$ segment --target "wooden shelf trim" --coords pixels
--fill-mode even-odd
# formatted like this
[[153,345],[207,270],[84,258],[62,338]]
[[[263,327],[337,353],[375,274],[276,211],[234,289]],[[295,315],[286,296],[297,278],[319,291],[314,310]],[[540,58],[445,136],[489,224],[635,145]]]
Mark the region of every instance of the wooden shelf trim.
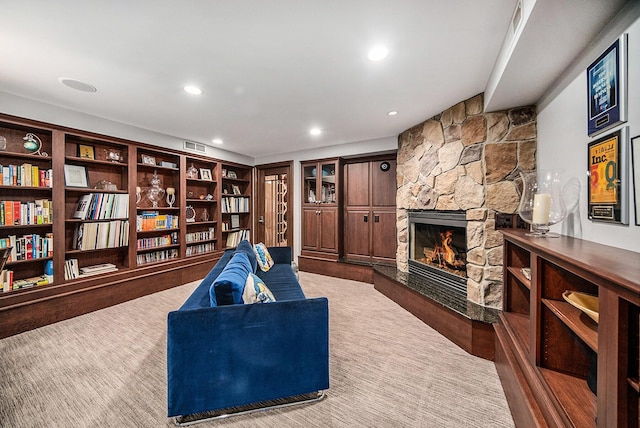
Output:
[[595,426],[596,412],[596,396],[589,389],[585,379],[561,373],[556,371],[543,368],[539,368],[540,373],[548,385],[550,390],[557,400],[563,411],[569,419],[571,424],[567,424],[568,426],[583,427]]
[[572,331],[590,347],[593,351],[598,352],[598,341],[597,324],[578,309],[566,302],[548,299],[542,299],[543,304],[547,307]]
[[531,281],[525,277],[521,270],[521,268],[511,267],[507,267],[507,270],[524,286],[528,289],[531,289]]

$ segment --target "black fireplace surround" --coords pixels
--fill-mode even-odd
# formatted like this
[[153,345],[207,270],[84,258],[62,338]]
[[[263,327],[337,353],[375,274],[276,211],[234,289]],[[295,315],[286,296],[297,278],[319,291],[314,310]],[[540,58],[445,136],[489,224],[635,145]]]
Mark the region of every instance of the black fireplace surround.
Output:
[[422,210],[408,212],[409,237],[409,256],[408,261],[409,273],[420,276],[428,283],[434,283],[447,289],[465,299],[467,295],[466,254],[467,250],[466,233],[466,214],[462,211],[445,211]]

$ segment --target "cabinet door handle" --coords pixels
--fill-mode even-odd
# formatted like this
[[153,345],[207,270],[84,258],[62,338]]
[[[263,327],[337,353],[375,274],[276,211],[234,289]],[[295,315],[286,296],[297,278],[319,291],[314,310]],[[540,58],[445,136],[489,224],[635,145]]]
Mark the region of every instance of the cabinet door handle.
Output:
[[364,215],[363,219],[365,223],[368,222],[368,215]]
[[374,218],[374,222],[377,222],[375,223],[379,222],[380,218],[378,215],[375,215]]

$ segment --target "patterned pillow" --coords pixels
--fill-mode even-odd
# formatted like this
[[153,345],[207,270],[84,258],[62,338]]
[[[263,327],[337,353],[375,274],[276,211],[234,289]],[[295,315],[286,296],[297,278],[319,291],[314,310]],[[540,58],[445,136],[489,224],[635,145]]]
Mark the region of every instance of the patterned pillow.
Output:
[[268,303],[276,301],[276,300],[272,293],[261,279],[254,274],[249,274],[246,281],[242,297],[245,304],[258,303]]
[[254,251],[256,255],[258,265],[263,272],[267,271],[274,265],[274,261],[268,251],[267,247],[262,243],[254,244]]

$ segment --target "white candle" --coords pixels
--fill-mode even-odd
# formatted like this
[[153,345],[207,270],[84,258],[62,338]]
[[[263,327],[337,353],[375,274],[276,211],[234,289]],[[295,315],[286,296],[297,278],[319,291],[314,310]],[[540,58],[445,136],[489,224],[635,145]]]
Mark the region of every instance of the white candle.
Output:
[[549,219],[551,200],[551,194],[542,193],[540,194],[534,194],[533,213],[532,223],[536,224],[549,224]]

